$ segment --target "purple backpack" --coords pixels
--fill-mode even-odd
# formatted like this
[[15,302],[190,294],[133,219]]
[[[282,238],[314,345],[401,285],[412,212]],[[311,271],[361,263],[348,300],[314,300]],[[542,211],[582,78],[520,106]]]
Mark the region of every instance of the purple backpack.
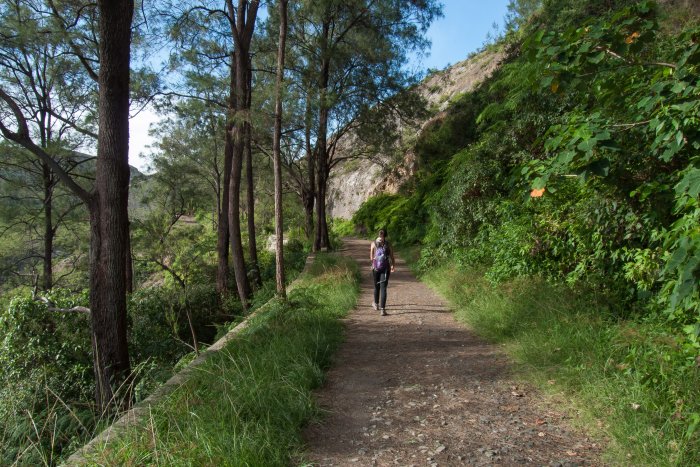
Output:
[[387,269],[389,262],[388,247],[385,241],[381,246],[375,241],[375,250],[373,262],[372,264],[375,271],[383,272]]

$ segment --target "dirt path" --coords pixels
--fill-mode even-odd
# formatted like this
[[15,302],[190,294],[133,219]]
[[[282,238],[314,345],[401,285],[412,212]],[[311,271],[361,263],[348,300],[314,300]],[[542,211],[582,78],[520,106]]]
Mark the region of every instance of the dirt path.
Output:
[[347,240],[343,252],[352,257],[364,268],[358,306],[347,319],[345,342],[337,354],[335,367],[330,370],[326,384],[317,394],[320,405],[329,412],[322,422],[308,427],[304,435],[309,447],[307,456],[315,465],[326,466],[416,465],[519,465],[526,464],[559,466],[600,464],[597,444],[568,429],[565,415],[545,406],[538,396],[520,382],[513,380],[508,361],[495,346],[484,342],[456,321],[444,302],[431,290],[415,278],[399,257],[396,271],[390,278],[387,311],[390,315],[382,317],[372,309],[372,282],[369,271],[369,245],[367,241]]

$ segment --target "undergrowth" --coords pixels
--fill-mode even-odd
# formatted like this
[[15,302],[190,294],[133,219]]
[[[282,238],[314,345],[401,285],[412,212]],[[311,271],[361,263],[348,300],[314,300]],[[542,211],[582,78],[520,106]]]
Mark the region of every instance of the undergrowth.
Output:
[[588,428],[599,426],[611,439],[607,461],[622,465],[697,465],[700,460],[700,440],[697,429],[698,425],[700,376],[692,349],[683,347],[683,337],[669,334],[668,329],[650,320],[621,320],[606,309],[592,291],[581,293],[531,277],[523,277],[494,286],[484,279],[484,271],[475,268],[461,269],[452,263],[425,273],[423,280],[442,293],[455,306],[457,318],[491,341],[504,344],[523,375],[545,390],[563,395],[581,415]]
[[90,461],[100,464],[161,465],[287,465],[301,454],[301,426],[319,414],[310,391],[320,384],[334,352],[342,338],[342,325],[339,320],[355,303],[358,292],[356,267],[349,260],[327,255],[319,255],[310,270],[302,276],[286,302],[273,300],[242,334],[196,369],[188,382],[170,394],[168,398],[152,408],[148,417],[139,428],[133,428],[108,445]]

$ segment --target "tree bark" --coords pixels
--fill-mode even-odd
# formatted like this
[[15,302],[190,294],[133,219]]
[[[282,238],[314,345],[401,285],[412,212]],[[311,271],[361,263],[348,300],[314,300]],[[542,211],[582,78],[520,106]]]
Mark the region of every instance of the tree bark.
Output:
[[314,252],[331,246],[327,230],[326,211],[326,196],[328,168],[328,155],[327,134],[328,128],[329,106],[327,93],[330,76],[330,63],[328,47],[330,28],[330,20],[324,20],[322,28],[321,57],[321,64],[319,88],[320,107],[319,112],[319,124],[317,140],[318,167],[317,178],[318,182],[317,191],[317,216],[314,246]]
[[218,293],[224,295],[228,293],[228,284],[230,271],[229,262],[229,243],[230,239],[229,224],[230,183],[232,167],[233,153],[233,144],[232,140],[235,85],[234,81],[235,77],[235,56],[232,52],[230,60],[230,77],[229,105],[225,135],[223,179],[221,205],[218,214],[217,254],[218,260],[216,284]]
[[[259,264],[257,253],[256,229],[255,224],[255,198],[252,153],[252,127],[248,118],[244,125],[244,152],[246,164],[247,197],[248,211],[247,221],[248,235],[248,247],[251,266],[251,276],[254,287],[258,288],[262,286],[262,281],[260,273]],[[252,87],[252,71],[250,61],[248,61],[246,84],[246,101],[245,105],[247,109],[251,109]]]
[[53,244],[55,233],[53,222],[52,210],[53,206],[53,185],[54,187],[53,175],[49,166],[45,163],[41,163],[43,179],[44,199],[44,242],[43,265],[43,270],[42,285],[44,290],[50,290],[53,286],[52,264],[53,248]]
[[125,278],[126,284],[126,292],[130,294],[134,292],[133,283],[134,282],[133,275],[133,260],[131,242],[131,225],[129,220],[127,227],[127,232],[126,241],[127,239],[125,260],[126,262]]
[[227,137],[231,140],[226,142],[232,146],[232,162],[229,189],[229,212],[228,217],[231,254],[235,278],[238,294],[244,309],[247,309],[247,304],[250,294],[250,285],[248,280],[242,243],[240,216],[240,194],[244,144],[243,131],[243,126],[240,121],[240,114],[237,110],[241,108],[245,89],[243,82],[245,74],[244,62],[238,50],[234,55],[234,61],[235,65],[231,79],[234,80],[235,91],[234,96],[234,107],[232,111],[233,120],[231,131],[227,133]]
[[313,217],[316,193],[315,184],[316,184],[315,169],[315,153],[312,148],[311,143],[312,119],[312,111],[311,92],[307,92],[305,119],[305,140],[307,159],[307,166],[308,186],[307,190],[302,187],[302,202],[304,206],[305,214],[305,232],[308,240],[312,242],[314,233],[314,221]]
[[288,0],[279,0],[280,27],[279,36],[275,93],[275,112],[273,144],[274,186],[275,223],[276,245],[276,291],[278,296],[286,298],[285,281],[283,239],[284,226],[283,221],[282,194],[281,149],[282,115],[283,111],[282,102],[282,88],[284,77],[284,65],[287,29],[287,8]]
[[134,5],[133,0],[99,0],[100,54],[99,89],[99,127],[96,169],[96,194],[89,206],[91,234],[90,269],[90,306],[92,314],[92,337],[96,383],[96,403],[103,411],[115,406],[124,407],[130,404],[129,398],[117,400],[117,392],[129,378],[130,369],[126,332],[127,328],[126,297],[126,250],[128,231],[128,192],[130,175],[128,161],[129,121],[129,78],[131,27]]
[[244,257],[241,234],[240,211],[240,197],[242,162],[243,134],[241,125],[235,124],[229,137],[232,139],[233,153],[232,166],[229,189],[229,231],[231,247],[231,254],[235,278],[239,297],[244,309],[247,309],[247,304],[250,294],[250,289]]

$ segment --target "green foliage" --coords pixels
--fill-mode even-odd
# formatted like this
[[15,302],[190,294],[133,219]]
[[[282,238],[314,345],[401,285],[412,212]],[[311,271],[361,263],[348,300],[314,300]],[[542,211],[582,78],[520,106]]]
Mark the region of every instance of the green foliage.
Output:
[[643,216],[657,220],[658,235],[647,244],[653,248],[663,247],[665,251],[663,274],[658,278],[665,284],[658,298],[671,315],[683,322],[698,321],[700,266],[697,219],[700,134],[698,128],[700,109],[700,45],[697,40],[700,29],[691,28],[672,38],[659,37],[655,7],[652,2],[642,2],[602,18],[593,19],[580,27],[562,32],[539,33],[533,37],[530,47],[536,60],[551,63],[541,83],[553,92],[576,93],[582,87],[593,93],[592,98],[580,101],[562,124],[553,126],[547,131],[545,147],[549,157],[544,161],[533,161],[523,173],[537,175],[532,182],[534,188],[549,186],[556,188],[563,174],[575,173],[588,185],[600,176],[618,196],[638,198],[637,202],[627,198],[626,202],[632,204],[645,203],[648,210],[671,200],[673,204],[661,210],[656,209]]
[[119,464],[138,458],[141,464],[252,465],[287,465],[301,454],[300,428],[318,414],[311,391],[321,383],[324,369],[329,366],[332,354],[342,339],[342,325],[340,320],[355,303],[358,291],[356,267],[348,261],[334,257],[319,255],[313,268],[290,294],[288,302],[272,301],[238,338],[196,370],[195,376],[152,410],[142,429],[133,429],[109,445],[93,459],[96,463]]
[[478,92],[463,94],[451,105],[446,116],[431,121],[430,125],[422,131],[415,145],[415,151],[421,163],[425,165],[430,165],[438,161],[450,160],[451,156],[475,140],[477,133],[477,126],[476,122],[478,114],[483,105],[480,99],[483,95]]
[[[91,400],[94,390],[89,320],[87,315],[81,313],[49,311],[46,304],[33,300],[27,294],[14,298],[0,316],[0,441],[0,463],[9,465],[16,461],[26,465],[53,464],[64,450],[70,451],[80,439],[89,433],[95,422],[91,406],[82,402]],[[47,297],[59,307],[68,308],[86,303],[86,296],[77,297],[66,290],[53,290]]]
[[343,219],[339,218],[333,218],[331,225],[331,230],[333,234],[338,237],[345,237],[355,235],[356,233],[355,225],[352,220]]
[[353,216],[352,221],[357,231],[370,236],[375,235],[378,230],[382,228],[386,229],[387,234],[395,245],[411,245],[422,241],[428,232],[430,218],[429,209],[436,191],[440,186],[445,176],[445,167],[437,164],[432,172],[419,179],[415,186],[408,188],[407,193],[392,195],[383,194],[368,199]]
[[[31,299],[26,291],[14,297],[0,316],[0,405],[0,464],[54,464],[78,447],[109,421],[97,418],[92,403],[94,388],[89,317],[83,313],[47,311],[47,304]],[[221,301],[211,281],[198,282],[197,277],[189,273],[187,287],[171,284],[141,288],[128,297],[128,339],[134,374],[132,390],[136,402],[142,400],[167,379],[188,359],[196,337],[200,347],[213,342],[226,328],[225,324],[239,317],[242,311],[239,301],[234,297]],[[274,255],[261,253],[264,286],[254,294],[253,308],[259,307],[274,295]],[[304,265],[306,254],[301,243],[292,241],[286,246],[285,259],[288,280],[293,280]],[[47,295],[58,307],[67,308],[87,304],[87,296],[66,290],[55,290]],[[176,261],[172,267],[180,268]]]
[[499,179],[501,171],[497,161],[488,159],[487,146],[481,143],[455,154],[449,164],[447,171],[449,175],[437,196],[432,208],[436,219],[445,220],[441,222],[433,222],[429,237],[431,243],[442,243],[450,251],[466,247],[477,234],[481,226],[493,223],[495,215],[495,208],[499,201],[502,183]]

